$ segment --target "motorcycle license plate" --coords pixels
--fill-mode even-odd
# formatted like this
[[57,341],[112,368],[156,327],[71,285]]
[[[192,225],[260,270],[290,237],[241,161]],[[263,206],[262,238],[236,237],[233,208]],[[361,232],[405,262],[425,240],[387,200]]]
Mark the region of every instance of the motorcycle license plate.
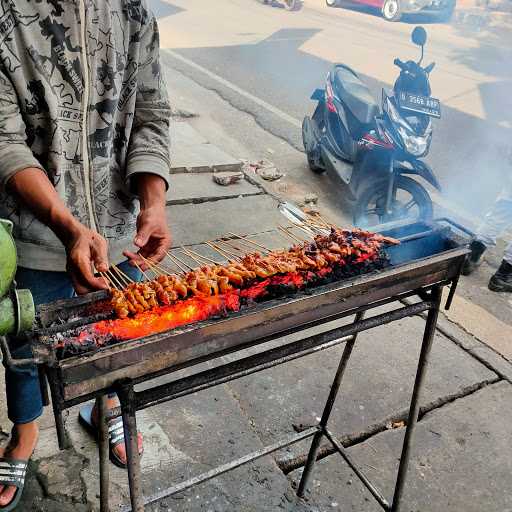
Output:
[[399,106],[403,109],[421,113],[437,118],[441,118],[441,109],[440,102],[437,98],[428,97],[401,91],[399,94]]

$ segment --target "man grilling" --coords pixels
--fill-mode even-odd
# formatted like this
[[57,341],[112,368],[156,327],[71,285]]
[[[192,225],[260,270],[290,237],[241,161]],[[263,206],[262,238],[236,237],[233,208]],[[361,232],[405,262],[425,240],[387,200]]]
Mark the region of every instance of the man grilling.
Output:
[[[0,186],[0,215],[13,221],[20,264],[16,277],[17,285],[32,290],[36,305],[108,287],[94,272],[107,270],[110,264],[117,264],[133,279],[140,279],[135,263],[144,267],[142,256],[160,262],[171,243],[165,212],[165,199],[169,173],[169,127],[170,109],[159,63],[159,39],[155,16],[148,10],[147,0],[72,0],[41,0],[30,2],[0,1]],[[10,441],[0,460],[0,512],[14,509],[22,494],[27,463],[37,443],[38,432],[37,419],[43,411],[36,368],[6,370],[7,402],[9,417],[14,424]],[[122,425],[118,420],[110,425],[111,459],[120,466],[127,464]],[[97,410],[92,406],[81,409],[81,421],[93,429],[97,429]],[[28,358],[26,348],[14,355]],[[109,407],[116,405],[115,397],[109,397]],[[142,453],[142,440],[139,435],[139,449]]]

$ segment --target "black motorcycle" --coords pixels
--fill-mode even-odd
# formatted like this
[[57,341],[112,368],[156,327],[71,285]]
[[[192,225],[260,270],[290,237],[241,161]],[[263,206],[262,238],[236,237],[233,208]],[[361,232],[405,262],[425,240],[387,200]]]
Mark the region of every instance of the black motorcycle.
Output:
[[416,27],[412,33],[412,42],[421,47],[421,57],[418,62],[395,59],[394,64],[400,68],[400,74],[394,85],[393,94],[382,91],[382,109],[375,101],[368,88],[351,68],[342,64],[335,64],[327,76],[325,88],[314,91],[311,99],[319,101],[312,117],[305,117],[302,128],[303,140],[310,169],[317,173],[327,172],[330,177],[343,185],[348,200],[354,204],[353,215],[354,225],[366,226],[398,219],[430,220],[434,210],[429,194],[419,181],[411,177],[421,177],[440,191],[440,185],[432,170],[421,158],[428,154],[432,138],[432,117],[440,118],[440,101],[431,97],[429,76],[436,63],[421,67],[427,35],[423,27]]

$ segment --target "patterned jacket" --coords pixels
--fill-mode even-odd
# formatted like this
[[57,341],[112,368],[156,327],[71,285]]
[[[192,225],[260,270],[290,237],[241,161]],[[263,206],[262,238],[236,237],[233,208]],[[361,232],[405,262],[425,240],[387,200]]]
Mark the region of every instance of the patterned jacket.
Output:
[[45,172],[75,217],[84,224],[99,231],[109,242],[111,262],[122,261],[121,251],[131,245],[139,206],[130,183],[135,174],[143,172],[155,173],[168,181],[170,164],[169,147],[169,128],[170,108],[159,62],[159,39],[156,21],[148,6],[148,0],[0,0],[0,216],[13,220],[20,265],[33,269],[61,271],[65,268],[64,248],[53,233],[7,193],[6,183],[18,170],[36,166]]

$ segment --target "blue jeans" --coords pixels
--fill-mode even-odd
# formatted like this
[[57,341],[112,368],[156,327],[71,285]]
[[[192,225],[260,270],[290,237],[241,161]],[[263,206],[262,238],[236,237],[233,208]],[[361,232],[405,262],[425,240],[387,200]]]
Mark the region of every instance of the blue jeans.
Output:
[[[37,368],[35,367],[5,368],[8,415],[10,421],[16,424],[22,424],[32,422],[42,414],[43,406]],[[72,297],[75,293],[70,279],[67,273],[63,272],[37,271],[25,268],[18,268],[16,279],[17,287],[31,290],[36,306],[58,300]],[[125,262],[118,266],[134,280],[141,280],[141,275],[139,271]],[[26,345],[13,351],[13,357],[18,358],[27,358],[32,357],[30,348]]]

